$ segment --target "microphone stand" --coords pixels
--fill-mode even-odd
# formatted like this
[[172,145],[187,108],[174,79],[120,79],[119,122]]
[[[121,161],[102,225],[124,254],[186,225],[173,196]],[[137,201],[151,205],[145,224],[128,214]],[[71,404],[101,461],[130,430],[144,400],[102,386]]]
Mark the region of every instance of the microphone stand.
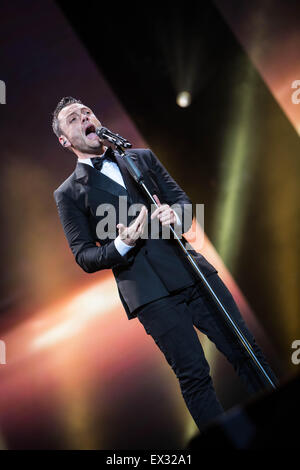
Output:
[[[211,296],[214,302],[243,347],[253,362],[257,369],[262,375],[264,377],[265,381],[271,388],[276,389],[276,386],[260,362],[248,341],[236,323],[231,317],[229,313],[216,294],[210,285],[202,272],[198,266],[193,256],[189,253],[171,225],[169,227],[185,256]],[[116,149],[123,160],[130,174],[146,194],[153,204],[157,207],[159,207],[155,200],[149,191],[143,179],[143,175],[129,155],[125,154],[123,147],[128,148],[132,146],[127,140],[117,134],[113,134],[109,132],[103,132],[101,137],[106,139],[110,142],[115,145]]]

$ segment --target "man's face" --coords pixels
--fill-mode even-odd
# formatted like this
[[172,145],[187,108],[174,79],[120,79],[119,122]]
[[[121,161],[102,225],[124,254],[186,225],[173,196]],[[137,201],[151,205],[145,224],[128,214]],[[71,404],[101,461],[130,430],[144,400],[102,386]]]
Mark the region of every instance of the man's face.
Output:
[[101,127],[101,123],[89,108],[82,104],[74,103],[62,109],[58,115],[59,125],[64,135],[59,137],[59,141],[67,148],[71,148],[75,153],[86,154],[97,154],[103,151],[103,141],[96,135],[95,131],[96,127]]

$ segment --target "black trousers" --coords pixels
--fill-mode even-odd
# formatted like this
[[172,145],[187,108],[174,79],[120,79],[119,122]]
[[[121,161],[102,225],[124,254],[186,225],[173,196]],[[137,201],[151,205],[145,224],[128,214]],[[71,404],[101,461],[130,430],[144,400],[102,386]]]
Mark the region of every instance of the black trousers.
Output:
[[[267,387],[265,381],[258,372],[252,361],[242,347],[218,310],[213,301],[201,285],[201,280],[195,284],[140,307],[137,312],[137,316],[147,332],[154,340],[178,378],[182,394],[189,410],[195,422],[200,430],[211,420],[218,416],[224,411],[216,395],[210,375],[210,369],[196,331],[194,327],[206,335],[227,358],[251,394],[258,392]],[[246,325],[230,292],[217,273],[206,278],[213,289],[241,330],[251,345],[258,358],[275,384],[278,384],[278,380],[268,364],[261,350]]]

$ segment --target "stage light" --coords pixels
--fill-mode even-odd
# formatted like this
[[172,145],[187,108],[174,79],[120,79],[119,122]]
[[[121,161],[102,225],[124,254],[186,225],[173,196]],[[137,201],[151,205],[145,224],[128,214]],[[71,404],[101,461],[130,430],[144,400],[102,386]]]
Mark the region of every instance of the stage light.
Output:
[[190,93],[186,91],[181,91],[177,96],[176,103],[177,101],[178,106],[183,107],[183,108],[189,106],[191,102],[191,95]]
[[246,75],[242,68],[236,72],[240,74],[240,79],[235,81],[244,84],[232,91],[230,114],[220,156],[220,177],[218,201],[216,207],[214,234],[215,246],[225,264],[230,270],[234,270],[241,247],[249,201],[251,196],[251,176],[255,170],[257,164],[255,142],[252,137],[255,120],[254,93],[257,79],[253,68],[249,65]]

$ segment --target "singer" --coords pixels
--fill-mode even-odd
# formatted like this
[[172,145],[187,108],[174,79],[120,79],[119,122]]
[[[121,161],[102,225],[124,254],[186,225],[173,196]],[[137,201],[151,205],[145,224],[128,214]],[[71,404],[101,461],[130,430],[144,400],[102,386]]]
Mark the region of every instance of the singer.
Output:
[[[175,227],[184,224],[185,211],[181,219],[171,205],[191,204],[190,199],[170,175],[154,153],[148,149],[134,149],[132,152],[158,205],[152,214],[149,202],[129,173],[121,157],[110,147],[105,147],[102,139],[97,136],[96,129],[102,125],[90,108],[75,98],[65,96],[58,104],[53,114],[52,127],[61,145],[78,158],[73,172],[54,192],[58,213],[68,242],[77,263],[88,274],[104,269],[112,269],[116,281],[121,302],[129,320],[137,317],[163,354],[176,375],[187,407],[200,430],[210,421],[222,413],[223,409],[216,395],[210,374],[210,369],[194,327],[205,334],[228,359],[251,394],[264,389],[265,383],[224,321],[213,302],[179,252],[179,248],[173,239],[155,238],[141,238],[146,224],[158,219],[161,226],[171,224]],[[193,252],[204,275],[251,345],[255,353],[274,383],[278,383],[261,350],[246,325],[231,294],[220,278],[216,269],[199,253]],[[97,207],[103,203],[114,205],[117,215],[116,232],[105,239],[100,239],[96,228],[101,216],[97,215]],[[127,226],[118,217],[119,200],[120,196],[127,196],[129,204],[140,203],[142,208],[138,216],[129,218]]]

